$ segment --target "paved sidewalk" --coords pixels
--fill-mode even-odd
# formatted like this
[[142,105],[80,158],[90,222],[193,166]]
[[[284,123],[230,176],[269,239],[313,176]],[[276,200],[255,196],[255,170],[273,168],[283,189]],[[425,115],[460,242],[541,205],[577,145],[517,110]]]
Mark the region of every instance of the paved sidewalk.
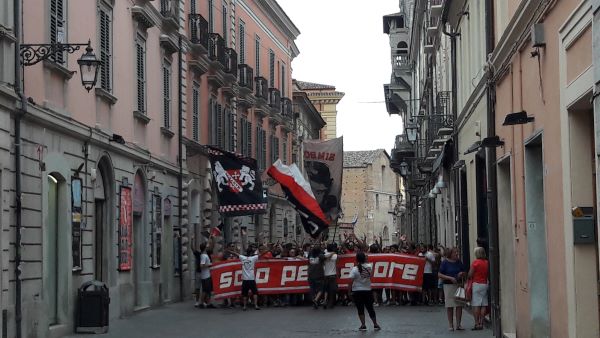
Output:
[[240,308],[230,309],[195,309],[192,302],[186,302],[169,305],[158,309],[145,311],[128,318],[114,321],[110,323],[109,333],[102,335],[78,335],[70,337],[135,338],[174,337],[180,338],[203,337],[283,337],[287,338],[304,337],[408,337],[412,338],[447,337],[492,337],[491,330],[471,331],[474,322],[472,316],[465,311],[463,321],[464,331],[448,332],[445,308],[438,306],[379,307],[375,309],[382,329],[378,332],[373,331],[372,325],[367,318],[368,332],[358,332],[359,321],[354,307],[337,307],[332,310],[314,309],[310,307],[265,308],[259,311],[250,308],[244,313]]

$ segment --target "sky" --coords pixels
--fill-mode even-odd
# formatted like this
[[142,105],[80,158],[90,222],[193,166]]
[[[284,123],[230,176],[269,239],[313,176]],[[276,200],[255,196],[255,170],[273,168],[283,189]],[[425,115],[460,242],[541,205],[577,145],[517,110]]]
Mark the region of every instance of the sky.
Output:
[[396,135],[401,133],[401,119],[396,115],[389,116],[385,108],[383,83],[389,83],[391,72],[390,49],[388,35],[384,34],[382,16],[399,12],[399,0],[276,0],[301,32],[296,42],[301,54],[292,61],[292,77],[297,80],[332,85],[346,94],[338,105],[337,126],[337,136],[344,136],[344,150],[370,150],[383,148],[390,152]]

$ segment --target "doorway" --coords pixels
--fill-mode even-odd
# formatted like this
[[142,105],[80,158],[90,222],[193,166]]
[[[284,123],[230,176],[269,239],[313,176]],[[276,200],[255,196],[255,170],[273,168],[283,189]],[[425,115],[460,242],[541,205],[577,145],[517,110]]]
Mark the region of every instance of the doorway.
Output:
[[470,260],[469,228],[469,222],[468,193],[467,172],[465,167],[461,167],[459,175],[460,175],[460,216],[460,228],[457,232],[460,237],[460,241],[457,243],[460,243],[461,255],[463,262],[469,262]]
[[149,232],[146,225],[147,221],[146,210],[147,200],[146,196],[147,194],[146,183],[143,175],[139,169],[135,175],[133,193],[133,258],[134,262],[133,273],[133,277],[135,293],[135,306],[139,308],[149,305],[149,297],[146,297],[146,291],[143,287],[150,287],[147,284],[150,265],[149,259],[149,255],[146,250],[148,246]]
[[46,255],[47,253],[45,281],[47,296],[47,313],[48,323],[50,326],[59,324],[58,315],[58,299],[59,277],[59,257],[58,234],[60,205],[59,188],[60,176],[53,174],[47,175],[48,191],[48,207],[46,217]]
[[516,334],[516,330],[515,281],[515,228],[513,218],[513,204],[512,189],[511,166],[511,158],[508,157],[498,162],[497,169],[497,188],[498,204],[497,209],[498,213],[499,237],[500,277],[500,299],[502,300],[501,313],[501,327],[504,332]]
[[549,337],[549,311],[548,288],[548,270],[545,213],[545,207],[542,136],[540,134],[527,144],[525,148],[525,189],[528,254],[528,271],[530,298],[530,311],[531,333],[532,337]]

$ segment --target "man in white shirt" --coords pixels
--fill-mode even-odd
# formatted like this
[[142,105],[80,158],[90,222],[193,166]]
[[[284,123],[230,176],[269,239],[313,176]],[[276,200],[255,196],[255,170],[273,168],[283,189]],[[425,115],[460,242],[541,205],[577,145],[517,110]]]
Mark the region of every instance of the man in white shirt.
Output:
[[252,291],[252,295],[255,308],[255,310],[261,310],[258,306],[258,292],[255,279],[255,264],[259,257],[257,253],[251,248],[248,248],[245,256],[234,252],[230,251],[231,254],[237,255],[242,263],[242,287],[243,307],[243,311],[246,311],[247,307],[247,303],[249,291]]
[[[209,245],[205,242],[200,244],[197,251],[194,247],[193,249],[196,262],[196,291],[200,296],[197,298],[196,307],[209,308],[214,308],[214,305],[210,302],[213,289],[212,281],[210,273],[210,268],[212,264],[210,256],[212,253],[212,235],[209,238]],[[197,282],[199,278],[200,283]],[[201,288],[201,293],[199,292]]]
[[428,249],[424,256],[425,258],[425,263],[423,279],[423,287],[425,299],[423,304],[428,305],[430,301],[433,301],[433,292],[436,291],[437,285],[437,279],[433,271],[433,265],[436,260],[432,245],[428,245],[427,249]]
[[327,245],[327,248],[324,255],[325,260],[324,263],[324,272],[325,280],[324,285],[325,301],[323,305],[325,309],[328,307],[332,308],[335,304],[336,300],[337,288],[337,257],[338,259],[337,250],[337,246],[334,242]]

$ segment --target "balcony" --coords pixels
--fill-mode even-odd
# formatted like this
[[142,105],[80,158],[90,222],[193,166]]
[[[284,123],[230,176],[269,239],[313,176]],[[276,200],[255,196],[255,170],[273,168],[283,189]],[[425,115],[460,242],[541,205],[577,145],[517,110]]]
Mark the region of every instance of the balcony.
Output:
[[437,17],[431,16],[430,16],[428,21],[427,28],[427,35],[433,39],[437,36],[438,32],[439,21]]
[[238,83],[240,87],[240,93],[243,96],[249,95],[253,92],[254,86],[253,68],[246,64],[240,64],[238,68]]
[[415,151],[414,147],[408,140],[405,134],[401,134],[396,136],[395,145],[394,149],[392,151],[392,157],[394,161],[398,163],[403,162],[406,158],[415,158]]
[[386,107],[388,114],[396,114],[400,115],[407,111],[407,105],[405,101],[392,89],[390,84],[384,84],[384,92]]
[[292,119],[293,115],[293,103],[291,99],[285,97],[281,99],[281,104],[282,110],[281,108],[281,113],[284,117]]
[[178,9],[178,1],[174,0],[161,0],[160,5],[160,11],[163,21],[167,27],[168,25],[173,29],[177,29],[179,25]]
[[207,54],[209,46],[209,40],[208,23],[206,19],[199,14],[189,14],[189,28],[191,39],[192,47],[197,53],[202,54]]
[[427,54],[433,54],[435,50],[433,40],[431,36],[427,36],[424,42],[424,52]]
[[394,48],[392,57],[393,59],[393,69],[395,70],[399,69],[400,70],[406,70],[411,68],[409,58],[407,53]]
[[224,70],[229,80],[233,82],[237,80],[238,67],[238,63],[237,52],[232,48],[225,48],[225,68]]
[[226,67],[225,42],[223,38],[217,33],[210,33],[208,43],[208,50],[209,58],[212,62],[211,66],[221,69]]
[[443,8],[445,0],[430,0],[429,5],[430,10],[430,14],[431,16],[440,17],[443,11]]
[[266,103],[269,98],[268,83],[267,79],[265,79],[265,78],[260,76],[255,78],[255,95],[258,100],[262,100]]
[[268,89],[269,95],[269,100],[268,98],[269,105],[272,110],[278,114],[282,113],[281,112],[281,94],[279,90],[275,88],[270,88]]

